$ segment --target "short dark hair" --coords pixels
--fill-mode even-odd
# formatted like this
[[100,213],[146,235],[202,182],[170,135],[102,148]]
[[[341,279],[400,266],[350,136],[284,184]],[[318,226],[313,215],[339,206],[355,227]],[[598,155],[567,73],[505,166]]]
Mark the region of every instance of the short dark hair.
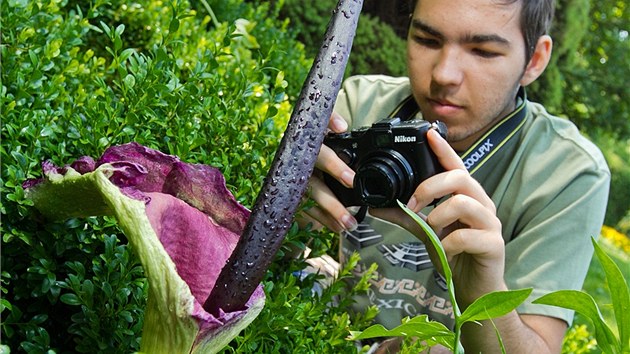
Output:
[[[516,2],[521,2],[520,27],[524,38],[525,46],[525,63],[527,64],[533,55],[538,39],[542,36],[549,33],[555,9],[555,0],[494,0],[498,3],[508,5],[512,4]],[[410,4],[410,8],[412,15],[419,0],[411,0]]]

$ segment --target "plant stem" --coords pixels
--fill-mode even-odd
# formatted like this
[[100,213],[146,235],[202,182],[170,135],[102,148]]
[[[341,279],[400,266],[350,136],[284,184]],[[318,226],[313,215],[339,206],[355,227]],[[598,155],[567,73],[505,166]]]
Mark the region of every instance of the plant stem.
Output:
[[280,144],[242,235],[234,251],[221,272],[210,295],[203,305],[204,309],[210,313],[217,315],[220,309],[226,312],[241,310],[257,286],[263,279],[269,266],[282,243],[289,229],[306,188],[327,129],[328,122],[340,87],[352,44],[363,0],[339,0],[328,26],[322,45],[307,77]]
[[209,4],[206,0],[201,0],[201,2],[210,16],[212,20],[214,26],[217,28],[221,25],[220,24],[214,12]]

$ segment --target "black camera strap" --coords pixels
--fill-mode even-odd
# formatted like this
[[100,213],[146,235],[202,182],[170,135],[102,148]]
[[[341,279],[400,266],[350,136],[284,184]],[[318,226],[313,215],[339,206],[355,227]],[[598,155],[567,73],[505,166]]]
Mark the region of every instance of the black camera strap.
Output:
[[[478,170],[478,169],[517,133],[524,124],[527,115],[525,90],[521,87],[517,94],[517,108],[504,118],[481,137],[475,144],[462,154],[460,155],[468,171],[472,174]],[[404,121],[412,119],[418,114],[420,110],[414,98],[411,94],[399,104],[389,116],[390,118],[397,117]]]
[[478,169],[507,143],[523,126],[527,115],[525,90],[520,88],[517,95],[518,101],[518,105],[515,110],[500,121],[481,137],[475,144],[462,154],[460,154],[465,166],[471,175],[475,173]]

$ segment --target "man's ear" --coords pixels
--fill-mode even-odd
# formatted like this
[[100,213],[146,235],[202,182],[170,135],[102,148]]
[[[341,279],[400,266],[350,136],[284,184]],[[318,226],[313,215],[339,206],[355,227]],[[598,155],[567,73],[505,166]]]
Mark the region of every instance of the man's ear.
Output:
[[545,69],[550,61],[553,43],[551,37],[547,35],[543,35],[538,40],[536,44],[535,50],[528,64],[520,81],[521,86],[527,86],[539,77]]

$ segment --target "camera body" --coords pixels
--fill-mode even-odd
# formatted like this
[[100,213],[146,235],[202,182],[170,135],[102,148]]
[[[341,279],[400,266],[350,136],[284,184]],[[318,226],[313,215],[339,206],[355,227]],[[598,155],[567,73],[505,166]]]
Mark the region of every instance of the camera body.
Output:
[[365,206],[380,208],[397,206],[397,200],[407,202],[419,184],[426,179],[444,170],[426,141],[426,135],[429,129],[434,129],[445,138],[447,133],[446,126],[440,121],[432,123],[422,120],[403,121],[399,118],[379,120],[371,126],[340,134],[330,133],[325,137],[324,144],[331,148],[356,174],[354,180],[354,188],[348,189],[327,173],[324,177],[325,182],[344,206]]

